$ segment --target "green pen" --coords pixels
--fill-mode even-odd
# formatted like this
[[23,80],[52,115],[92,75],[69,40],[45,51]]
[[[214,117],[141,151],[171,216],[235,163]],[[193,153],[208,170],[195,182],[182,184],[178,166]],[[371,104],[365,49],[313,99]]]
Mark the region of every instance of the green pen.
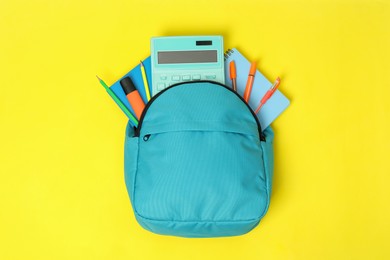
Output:
[[130,120],[132,124],[136,127],[138,126],[138,120],[132,115],[130,111],[115,94],[106,84],[105,82],[96,75],[101,85],[105,88],[107,92],[118,105],[124,112],[126,115]]

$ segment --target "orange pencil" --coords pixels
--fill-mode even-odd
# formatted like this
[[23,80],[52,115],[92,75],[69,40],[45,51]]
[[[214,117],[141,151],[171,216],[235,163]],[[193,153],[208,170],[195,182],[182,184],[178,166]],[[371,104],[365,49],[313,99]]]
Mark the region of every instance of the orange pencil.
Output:
[[246,86],[244,94],[244,99],[247,103],[249,100],[253,84],[256,71],[257,62],[252,62],[250,69]]

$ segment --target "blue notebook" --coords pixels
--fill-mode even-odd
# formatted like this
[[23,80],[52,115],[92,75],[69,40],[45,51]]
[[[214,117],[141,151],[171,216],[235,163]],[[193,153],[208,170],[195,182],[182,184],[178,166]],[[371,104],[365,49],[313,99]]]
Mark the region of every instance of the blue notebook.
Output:
[[[250,62],[236,49],[232,49],[225,54],[225,81],[227,86],[231,87],[231,82],[229,74],[229,63],[233,60],[235,61],[237,76],[237,90],[240,95],[243,96],[250,67]],[[290,103],[288,99],[278,90],[273,95],[261,109],[258,116],[262,129],[267,127],[287,108]],[[272,85],[272,83],[265,78],[259,71],[257,71],[254,82],[249,102],[249,104],[255,111],[259,102]],[[138,65],[125,75],[121,79],[127,76],[131,78],[146,105],[147,101],[140,66]],[[134,116],[134,112],[130,105],[122,88],[118,79],[110,88],[132,113]],[[150,56],[143,61],[148,81],[150,94],[152,93],[151,84],[151,62]]]
[[[227,86],[232,87],[232,83],[230,79],[229,66],[231,60],[235,62],[237,78],[237,91],[242,97],[245,90],[246,85],[251,64],[235,47],[234,49],[227,51],[225,55],[225,81]],[[289,106],[290,102],[278,89],[267,102],[263,106],[257,115],[263,130],[267,127]],[[249,101],[250,107],[255,111],[260,101],[267,91],[269,90],[273,83],[267,80],[263,74],[257,70],[254,81]]]

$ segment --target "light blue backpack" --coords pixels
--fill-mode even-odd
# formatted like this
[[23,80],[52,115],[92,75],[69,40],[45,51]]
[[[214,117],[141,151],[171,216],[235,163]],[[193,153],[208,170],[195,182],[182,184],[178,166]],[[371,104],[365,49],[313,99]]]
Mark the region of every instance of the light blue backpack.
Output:
[[269,128],[262,132],[259,122],[254,113],[240,96],[229,88],[218,83],[206,81],[198,81],[177,84],[166,89],[154,96],[147,105],[136,129],[129,124],[126,131],[125,150],[125,181],[136,219],[142,227],[154,233],[187,237],[212,237],[241,235],[253,229],[266,213],[269,205],[273,170],[273,131]]

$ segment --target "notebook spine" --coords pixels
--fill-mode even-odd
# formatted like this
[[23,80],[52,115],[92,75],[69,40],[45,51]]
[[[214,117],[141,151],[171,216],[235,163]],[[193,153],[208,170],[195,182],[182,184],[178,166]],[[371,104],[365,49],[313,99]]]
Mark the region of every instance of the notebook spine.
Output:
[[229,57],[230,56],[234,53],[234,50],[230,49],[229,49],[225,52],[224,57],[224,61],[226,61]]

